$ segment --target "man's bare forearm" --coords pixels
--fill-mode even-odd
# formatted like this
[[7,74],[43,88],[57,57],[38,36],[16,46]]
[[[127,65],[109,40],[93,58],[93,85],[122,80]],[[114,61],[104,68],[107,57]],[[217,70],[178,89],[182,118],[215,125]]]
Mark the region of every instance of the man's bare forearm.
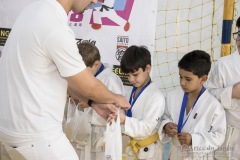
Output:
[[76,97],[85,97],[99,103],[116,103],[117,99],[117,95],[116,95],[107,89],[102,83],[86,70],[83,71],[73,76],[66,78],[67,79],[69,84],[69,88],[71,92],[71,94],[75,96]]
[[87,103],[88,102],[88,98],[87,98],[75,91],[73,90],[75,89],[71,89],[69,86],[68,91],[68,95],[69,95],[74,99],[76,99],[80,101],[81,102]]

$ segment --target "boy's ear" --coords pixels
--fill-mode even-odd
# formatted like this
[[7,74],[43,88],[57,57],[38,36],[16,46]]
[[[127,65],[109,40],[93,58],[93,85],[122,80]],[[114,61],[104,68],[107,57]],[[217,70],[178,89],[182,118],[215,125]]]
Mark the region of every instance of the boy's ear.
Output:
[[202,75],[202,84],[206,82],[208,78],[208,75],[204,75],[203,77]]
[[146,67],[146,69],[145,70],[149,72],[151,71],[151,65],[147,64]]
[[100,65],[100,61],[96,60],[93,65],[94,66],[96,67]]

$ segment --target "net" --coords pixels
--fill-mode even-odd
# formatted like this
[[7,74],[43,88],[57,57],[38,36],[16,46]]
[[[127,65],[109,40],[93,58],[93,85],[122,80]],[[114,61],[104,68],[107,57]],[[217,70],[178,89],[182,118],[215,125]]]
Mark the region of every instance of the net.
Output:
[[[193,50],[203,50],[210,54],[213,64],[214,65],[220,57],[221,53],[221,44],[222,28],[224,4],[224,0],[159,0],[158,3],[157,17],[155,41],[155,51],[153,59],[153,64],[152,79],[156,82],[160,89],[165,93],[179,86],[179,79],[177,63],[183,55]],[[232,32],[236,31],[235,24],[236,20],[239,16],[239,12],[240,4],[239,0],[235,0],[234,6],[233,25]],[[235,41],[232,39],[231,46],[231,52],[235,52]]]

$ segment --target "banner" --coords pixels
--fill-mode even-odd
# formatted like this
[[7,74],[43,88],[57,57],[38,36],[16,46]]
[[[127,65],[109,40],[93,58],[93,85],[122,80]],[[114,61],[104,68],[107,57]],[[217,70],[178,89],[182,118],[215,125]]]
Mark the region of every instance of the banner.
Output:
[[121,73],[119,66],[121,59],[127,48],[132,45],[143,45],[147,47],[153,56],[154,51],[156,19],[157,11],[157,0],[146,1],[144,0],[104,0],[104,2],[99,0],[97,3],[89,7],[83,14],[79,14],[75,12],[70,12],[68,16],[69,16],[69,26],[74,30],[77,40],[81,42],[84,41],[88,41],[94,43],[98,48],[100,52],[101,56],[101,61],[105,63],[109,63],[114,65],[114,72],[120,76],[123,81],[125,85],[130,85],[125,75]]
[[[125,85],[131,86],[126,77],[121,71],[119,65],[122,57],[128,47],[132,45],[143,45],[147,47],[153,56],[154,50],[157,9],[157,0],[146,1],[144,0],[99,0],[97,3],[92,5],[82,14],[71,11],[68,15],[69,19],[69,25],[74,31],[76,36],[76,40],[80,42],[85,41],[89,41],[93,43],[98,47],[101,54],[101,61],[104,63],[109,63],[115,66],[113,70],[122,79]],[[11,31],[11,29],[17,17],[26,5],[36,1],[34,0],[29,0],[15,1],[14,6],[12,1],[2,0],[0,6],[0,56],[3,47]]]

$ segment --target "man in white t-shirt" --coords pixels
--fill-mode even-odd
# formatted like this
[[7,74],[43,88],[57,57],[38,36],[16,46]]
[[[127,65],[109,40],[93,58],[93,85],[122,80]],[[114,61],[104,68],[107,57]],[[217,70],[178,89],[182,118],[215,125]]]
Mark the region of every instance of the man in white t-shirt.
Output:
[[[98,0],[40,0],[32,3],[24,9],[16,21],[5,45],[0,60],[0,140],[4,145],[11,158],[19,160],[23,159],[32,160],[38,159],[43,160],[64,160],[68,159],[73,160],[79,159],[62,130],[62,124],[65,101],[66,101],[68,86],[73,96],[85,97],[94,101],[93,107],[102,117],[106,118],[110,113],[114,113],[116,106],[124,109],[128,109],[130,105],[124,96],[115,94],[111,92],[98,80],[88,71],[78,52],[74,34],[67,24],[68,20],[67,14],[72,10],[82,13],[91,3],[96,3]],[[109,105],[102,105],[99,103],[109,103]]]

